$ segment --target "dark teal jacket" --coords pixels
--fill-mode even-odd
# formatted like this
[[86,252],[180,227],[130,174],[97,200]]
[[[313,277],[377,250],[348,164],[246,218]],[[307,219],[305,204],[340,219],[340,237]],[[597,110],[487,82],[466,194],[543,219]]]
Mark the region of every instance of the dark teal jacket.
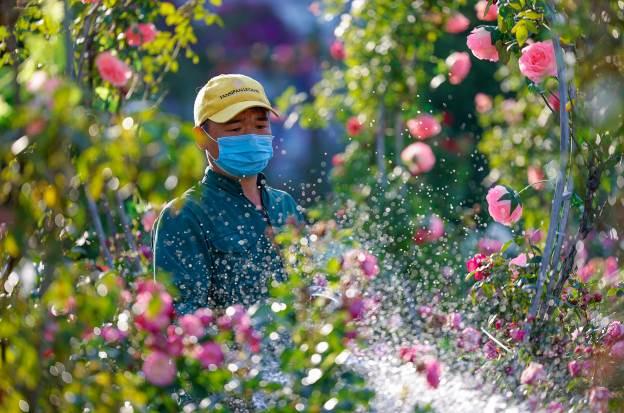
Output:
[[238,303],[248,306],[268,295],[268,286],[272,279],[284,282],[285,276],[280,251],[275,247],[266,231],[272,227],[276,231],[292,216],[297,223],[305,223],[305,218],[292,196],[286,192],[267,186],[264,174],[258,174],[258,185],[261,189],[263,210],[259,210],[243,193],[239,182],[218,173],[207,167],[203,179],[179,197],[167,203],[158,217],[153,234],[154,278],[160,269],[170,273],[173,281],[180,293],[174,305],[178,314],[190,313],[201,306],[220,309]]

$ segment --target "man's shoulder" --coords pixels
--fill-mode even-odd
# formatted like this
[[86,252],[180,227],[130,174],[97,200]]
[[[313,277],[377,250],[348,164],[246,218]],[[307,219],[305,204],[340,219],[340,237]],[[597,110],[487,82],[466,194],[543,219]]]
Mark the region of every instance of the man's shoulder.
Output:
[[272,200],[277,203],[281,203],[283,202],[291,204],[292,203],[297,204],[294,198],[291,194],[284,190],[278,189],[267,185],[266,188]]
[[305,221],[304,211],[302,207],[298,205],[294,197],[289,193],[287,191],[266,186],[274,209],[281,210],[281,213],[285,216],[294,215],[297,221],[301,222]]
[[163,218],[167,220],[177,221],[181,221],[188,217],[194,216],[200,203],[200,193],[194,185],[180,195],[165,203],[161,210],[158,218],[159,222]]

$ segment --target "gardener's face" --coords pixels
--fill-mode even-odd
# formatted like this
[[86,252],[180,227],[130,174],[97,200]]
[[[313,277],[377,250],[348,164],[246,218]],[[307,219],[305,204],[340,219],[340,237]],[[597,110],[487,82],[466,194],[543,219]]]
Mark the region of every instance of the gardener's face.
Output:
[[[267,135],[272,134],[271,128],[268,115],[268,110],[260,107],[252,107],[241,112],[230,120],[224,123],[216,123],[207,119],[201,126],[204,131],[199,130],[196,139],[197,145],[203,150],[207,150],[213,158],[218,159],[219,154],[217,140],[225,136],[236,136],[254,133],[254,134]],[[211,162],[213,168],[221,172],[223,172],[218,166]],[[214,140],[207,137],[206,133],[210,135]]]

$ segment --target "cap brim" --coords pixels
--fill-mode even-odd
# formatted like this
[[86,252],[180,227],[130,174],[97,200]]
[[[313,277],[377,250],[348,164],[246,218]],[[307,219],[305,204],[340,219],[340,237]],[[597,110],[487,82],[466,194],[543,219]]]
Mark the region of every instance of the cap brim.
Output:
[[218,112],[213,115],[208,117],[211,121],[218,123],[223,123],[228,121],[241,112],[246,109],[253,107],[261,107],[269,110],[279,117],[280,115],[275,109],[263,102],[259,101],[245,101],[236,103]]

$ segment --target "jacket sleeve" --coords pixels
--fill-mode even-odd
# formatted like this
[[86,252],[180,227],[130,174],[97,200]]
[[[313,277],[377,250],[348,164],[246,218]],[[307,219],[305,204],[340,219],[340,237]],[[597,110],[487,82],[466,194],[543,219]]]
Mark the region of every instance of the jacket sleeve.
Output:
[[178,213],[169,204],[163,209],[156,223],[153,239],[154,263],[153,270],[155,280],[159,269],[169,273],[175,286],[179,293],[174,305],[177,314],[184,314],[192,312],[207,304],[205,299],[212,285],[210,270],[212,262],[212,258],[199,224],[193,215],[183,207]]

